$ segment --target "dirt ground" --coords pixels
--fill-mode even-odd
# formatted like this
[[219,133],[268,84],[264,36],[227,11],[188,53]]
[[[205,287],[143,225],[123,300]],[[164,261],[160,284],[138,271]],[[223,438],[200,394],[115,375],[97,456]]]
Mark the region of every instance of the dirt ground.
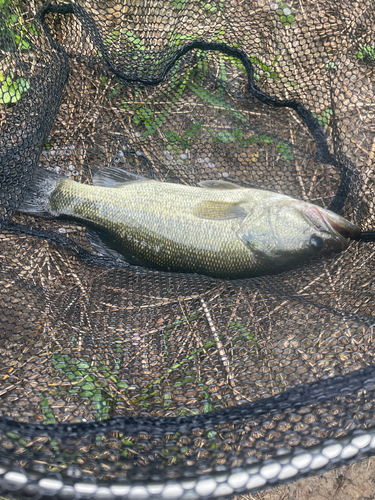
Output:
[[307,478],[301,479],[297,481],[257,493],[246,495],[239,495],[236,500],[375,500],[375,457],[370,459],[329,471],[323,474]]

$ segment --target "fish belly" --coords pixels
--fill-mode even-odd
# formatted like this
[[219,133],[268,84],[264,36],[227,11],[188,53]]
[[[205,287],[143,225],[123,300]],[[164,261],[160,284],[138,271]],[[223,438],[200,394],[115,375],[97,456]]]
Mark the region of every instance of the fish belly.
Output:
[[242,221],[238,219],[222,220],[208,220],[194,216],[194,207],[207,198],[217,197],[225,200],[230,196],[240,197],[238,193],[225,193],[199,188],[192,190],[191,186],[184,192],[185,186],[178,186],[174,191],[165,183],[146,182],[130,184],[121,188],[110,188],[87,186],[69,181],[65,181],[52,196],[51,205],[62,216],[80,221],[94,228],[109,246],[121,253],[128,262],[160,270],[183,272],[194,272],[220,278],[236,278],[256,276],[262,273],[262,266],[254,258],[251,252],[237,236],[236,232],[239,228]]

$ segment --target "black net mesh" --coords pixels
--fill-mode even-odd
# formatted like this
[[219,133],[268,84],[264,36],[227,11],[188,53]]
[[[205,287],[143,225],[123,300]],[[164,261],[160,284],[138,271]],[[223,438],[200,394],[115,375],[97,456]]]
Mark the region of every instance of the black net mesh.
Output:
[[[155,496],[168,500],[231,496],[236,493],[255,490],[367,456],[375,451],[374,284],[374,168],[375,146],[374,111],[375,19],[373,2],[336,0],[255,0],[80,0],[74,3],[4,0],[0,2],[0,197],[1,223],[0,354],[0,489],[17,497],[105,498],[128,497],[133,500]],[[42,219],[17,212],[38,165],[88,185],[97,169],[114,165],[157,180],[196,186],[202,180],[223,179],[245,187],[269,189],[334,210],[360,226],[363,235],[344,252],[277,275],[238,280],[222,280],[195,274],[168,273],[124,264],[114,256],[101,254],[88,236],[87,228],[78,222]]]

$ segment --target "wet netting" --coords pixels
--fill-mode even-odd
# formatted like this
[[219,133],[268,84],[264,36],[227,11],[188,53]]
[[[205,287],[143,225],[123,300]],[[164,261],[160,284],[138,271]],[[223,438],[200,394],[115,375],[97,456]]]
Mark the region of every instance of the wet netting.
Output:
[[[0,493],[17,498],[173,499],[226,498],[245,491],[251,492],[369,456],[375,452],[374,166],[375,162],[375,15],[373,2],[342,0],[80,0],[72,3],[0,0],[0,265]],[[18,212],[38,166],[89,185],[95,173],[111,165],[158,181],[193,186],[208,180],[229,181],[243,187],[271,190],[333,210],[358,225],[363,233],[346,250],[278,274],[245,279],[220,279],[194,273],[167,272],[125,263],[114,252],[102,253],[84,224],[68,219],[48,219]]]

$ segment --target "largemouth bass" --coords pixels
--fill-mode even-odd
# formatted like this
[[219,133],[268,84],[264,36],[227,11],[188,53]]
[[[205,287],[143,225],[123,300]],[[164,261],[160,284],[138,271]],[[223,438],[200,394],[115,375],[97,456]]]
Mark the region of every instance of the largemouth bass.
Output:
[[93,228],[117,251],[130,263],[165,271],[193,272],[219,278],[243,278],[275,273],[290,269],[321,255],[326,256],[346,249],[349,243],[348,238],[357,238],[360,233],[359,228],[339,215],[312,204],[270,191],[241,187],[226,181],[203,181],[196,187],[157,181],[130,174],[116,167],[102,169],[93,177],[93,185],[81,184],[41,168],[36,171],[27,196],[19,211],[47,217],[75,219]]

